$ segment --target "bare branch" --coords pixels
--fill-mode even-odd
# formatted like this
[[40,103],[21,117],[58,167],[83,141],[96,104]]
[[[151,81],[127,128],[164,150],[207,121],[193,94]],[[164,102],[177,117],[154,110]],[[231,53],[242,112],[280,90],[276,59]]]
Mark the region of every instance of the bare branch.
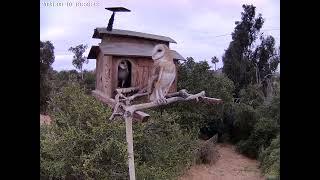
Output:
[[121,93],[128,93],[136,91],[140,90],[139,89],[138,87],[132,87],[130,88],[120,88],[116,89],[116,91],[118,94]]
[[219,104],[224,102],[220,99],[208,97],[200,97],[200,100],[206,103],[211,104]]
[[[114,99],[106,97],[102,92],[98,90],[94,90],[93,92],[92,90],[92,95],[98,100],[102,102],[104,104],[108,105],[110,107],[114,108],[116,103]],[[140,111],[136,111],[133,115],[134,120],[136,120],[143,121],[141,122],[147,121],[150,116],[150,115]],[[124,112],[123,108],[119,108],[118,114],[119,113],[123,114]]]
[[130,101],[134,101],[133,100],[138,97],[146,96],[149,94],[146,92],[144,93],[138,93],[128,97],[126,98]]
[[[133,114],[135,111],[152,108],[157,107],[163,105],[171,104],[172,103],[182,101],[197,100],[198,102],[199,98],[204,98],[205,94],[205,92],[203,91],[197,94],[191,95],[189,93],[187,98],[179,97],[173,97],[166,99],[166,103],[164,104],[160,104],[156,102],[151,102],[147,103],[139,104],[128,106],[124,106],[125,114],[123,115],[128,116],[129,116]],[[181,93],[186,93],[185,89],[178,92]],[[217,100],[220,101],[218,99],[214,99],[216,102]],[[210,101],[210,99],[207,99],[207,101]]]

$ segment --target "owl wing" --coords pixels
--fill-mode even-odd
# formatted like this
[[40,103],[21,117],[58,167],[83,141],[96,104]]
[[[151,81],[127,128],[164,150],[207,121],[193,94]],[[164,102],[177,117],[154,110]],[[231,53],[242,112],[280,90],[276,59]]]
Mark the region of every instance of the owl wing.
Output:
[[149,94],[153,93],[154,87],[155,89],[155,84],[158,80],[160,71],[160,66],[154,66],[151,72],[151,76],[149,77],[148,88],[148,94]]
[[154,66],[151,72],[151,76],[149,78],[149,82],[148,86],[151,94],[152,90],[153,91],[155,83],[157,82],[159,78],[160,68],[161,67],[157,66],[155,68]]

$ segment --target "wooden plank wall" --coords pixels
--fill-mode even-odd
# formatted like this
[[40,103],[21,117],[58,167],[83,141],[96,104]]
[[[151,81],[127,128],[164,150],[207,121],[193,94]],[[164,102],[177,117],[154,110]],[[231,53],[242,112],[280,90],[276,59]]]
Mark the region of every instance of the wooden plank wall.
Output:
[[96,61],[96,85],[95,89],[101,91],[102,91],[103,79],[102,75],[103,65],[102,66],[103,59],[103,55],[104,54],[100,53],[99,54]]
[[[114,75],[113,80],[113,92],[117,86],[117,74],[118,69],[117,67],[119,63],[122,59],[126,59],[130,61],[131,63],[132,71],[131,86],[134,87],[138,87],[141,89],[147,86],[148,84],[149,77],[151,76],[152,70],[153,61],[151,59],[147,58],[135,58],[117,57],[113,57],[113,69],[112,71]],[[177,81],[175,80],[169,91],[170,92],[176,92],[177,90]]]
[[103,56],[102,53],[100,53],[97,59],[96,64],[96,90],[98,90],[104,93],[106,96],[111,97],[112,95],[112,85],[111,87],[112,81],[112,74],[111,70],[112,66],[112,56]]
[[134,85],[140,87],[138,88],[143,88],[147,86],[148,84],[149,77],[151,76],[152,64],[153,61],[151,59],[145,58],[136,58],[135,63],[136,61],[136,68],[134,71],[136,75],[136,78],[135,78],[133,83]]
[[103,91],[108,97],[112,97],[113,93],[112,91],[113,89],[111,88],[113,83],[112,84],[112,80],[115,75],[113,73],[112,75],[113,60],[112,56],[104,56],[103,60],[104,60],[103,64],[104,70],[104,80]]

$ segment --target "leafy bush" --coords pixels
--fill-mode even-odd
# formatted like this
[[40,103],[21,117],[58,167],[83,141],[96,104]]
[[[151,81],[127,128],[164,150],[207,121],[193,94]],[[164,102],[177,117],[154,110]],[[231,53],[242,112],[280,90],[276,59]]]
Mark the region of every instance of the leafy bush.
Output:
[[273,139],[270,146],[264,150],[261,151],[259,155],[259,159],[261,162],[261,168],[264,174],[265,174],[268,176],[270,176],[278,178],[280,177],[280,135],[278,134],[276,138]]
[[48,104],[47,102],[49,101],[50,93],[52,88],[50,86],[47,82],[47,77],[44,77],[40,78],[41,83],[40,84],[40,113],[46,114]]
[[235,104],[234,107],[234,117],[235,119],[233,123],[233,126],[231,130],[231,138],[232,142],[236,143],[240,141],[241,140],[246,140],[250,135],[254,128],[254,124],[255,125],[257,121],[258,115],[256,111],[252,106],[241,103],[242,104]]
[[149,172],[141,171],[143,172],[137,171],[137,179],[173,179],[178,176],[179,176],[182,171],[191,164],[196,146],[196,138],[191,134],[183,132],[175,121],[175,116],[165,112],[161,115],[155,112],[149,112],[152,118],[147,122],[143,124],[136,124],[134,127],[134,135],[135,143],[134,148],[136,149],[137,165],[151,170]]
[[72,70],[66,71],[68,70],[63,70],[58,72],[56,71],[52,71],[51,74],[51,80],[50,78],[51,85],[53,88],[52,95],[55,95],[57,92],[61,91],[62,88],[67,86],[72,83],[76,83],[80,81],[81,79],[78,72],[76,70]]
[[[54,123],[50,126],[41,126],[40,150],[41,174],[42,179],[64,179],[67,177],[72,177],[78,179],[128,179],[127,150],[125,135],[125,126],[124,121],[118,121],[106,122],[111,114],[110,109],[105,107],[99,102],[92,97],[85,94],[84,90],[79,85],[73,84],[69,86],[62,88],[60,93],[54,95],[50,104],[50,114]],[[180,128],[168,114],[164,114],[164,116],[154,113],[147,123],[138,123],[134,124],[134,146],[136,170],[137,179],[174,179],[192,161],[192,157],[196,142],[192,136],[182,132]]]
[[278,95],[273,96],[270,102],[266,102],[258,108],[257,108],[261,117],[265,117],[270,118],[275,120],[280,127],[280,94],[276,94]]
[[84,73],[84,78],[83,83],[82,81],[84,87],[85,87],[86,90],[87,88],[87,93],[91,93],[91,91],[95,89],[96,77],[95,71],[88,71],[84,70],[83,75]]
[[[254,118],[258,119],[254,125],[253,129],[249,131],[250,135],[246,138],[241,138],[241,141],[237,145],[237,149],[241,152],[251,157],[256,158],[258,155],[259,150],[263,147],[268,147],[270,144],[272,139],[276,137],[280,129],[280,100],[279,96],[275,96],[270,103],[266,102],[255,110],[257,115]],[[241,127],[242,131],[245,128]]]
[[251,106],[254,108],[256,108],[261,105],[264,101],[264,95],[261,89],[258,85],[253,85],[251,84],[246,87],[246,88],[241,90],[240,93],[240,100],[241,102]]
[[195,159],[195,163],[200,164],[213,164],[217,161],[220,156],[218,151],[216,147],[217,139],[218,141],[218,136],[216,135],[205,141],[203,141],[201,142],[196,152]]
[[267,147],[270,145],[271,141],[276,135],[278,132],[278,128],[279,128],[276,123],[276,122],[271,119],[263,118],[262,118],[258,120],[258,121],[255,125],[253,130],[251,134],[248,139],[242,140],[237,144],[237,147],[238,151],[247,155],[250,157],[255,158],[258,156],[259,151],[261,147]]
[[179,77],[178,86],[178,90],[183,89],[187,89],[191,93],[198,93],[205,90],[207,96],[212,97],[220,98],[225,102],[231,102],[234,89],[234,85],[232,81],[223,74],[219,75],[212,72],[209,65],[206,61],[195,62],[193,58],[189,57],[186,62],[178,65],[178,79]]
[[[225,104],[232,102],[232,95],[234,88],[232,81],[222,74],[221,75],[217,74],[210,70],[210,67],[206,61],[195,62],[193,58],[189,57],[186,62],[178,65],[178,90],[183,89],[187,89],[191,93],[198,93],[204,90],[206,92],[206,96],[218,98],[221,98]],[[203,136],[209,138],[217,133],[222,134],[224,130],[223,123],[223,113],[224,105],[209,105],[201,103],[189,102],[182,103],[176,103],[166,107],[165,109],[172,113],[177,113],[178,115],[176,122],[184,129],[195,132],[200,131]]]
[[47,127],[46,131],[41,131],[42,136],[41,143],[41,175],[51,178],[63,178],[67,176],[73,176],[79,179],[103,179],[107,178],[114,179],[126,179],[127,175],[126,152],[126,146],[124,141],[125,137],[125,132],[124,125],[118,122],[106,123],[106,120],[111,114],[110,108],[106,108],[92,97],[86,96],[81,88],[75,84],[71,86],[63,88],[61,93],[55,95],[50,105],[51,112],[50,114],[54,122],[52,126]]

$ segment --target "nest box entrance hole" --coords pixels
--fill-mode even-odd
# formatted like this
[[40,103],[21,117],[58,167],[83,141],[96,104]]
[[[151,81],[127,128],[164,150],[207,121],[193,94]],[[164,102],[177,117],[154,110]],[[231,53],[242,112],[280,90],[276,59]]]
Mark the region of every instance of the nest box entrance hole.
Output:
[[127,88],[131,87],[132,69],[132,65],[129,60],[121,60],[118,66],[118,83],[117,87],[120,88]]

